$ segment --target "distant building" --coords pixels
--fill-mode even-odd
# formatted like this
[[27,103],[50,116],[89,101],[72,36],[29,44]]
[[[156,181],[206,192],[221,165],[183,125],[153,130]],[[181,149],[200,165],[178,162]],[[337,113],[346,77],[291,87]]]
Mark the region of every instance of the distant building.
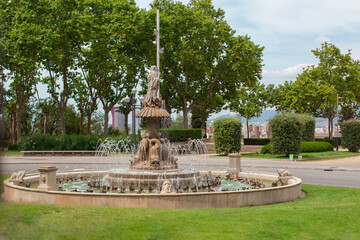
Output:
[[[249,123],[249,137],[252,138],[268,138],[272,135],[271,134],[270,128],[268,122],[263,122],[265,123]],[[244,138],[247,138],[247,128],[246,123],[243,123],[242,134]]]
[[114,128],[120,130],[124,130],[125,120],[125,115],[117,111],[120,108],[118,107],[113,107],[111,111],[112,115],[112,128]]

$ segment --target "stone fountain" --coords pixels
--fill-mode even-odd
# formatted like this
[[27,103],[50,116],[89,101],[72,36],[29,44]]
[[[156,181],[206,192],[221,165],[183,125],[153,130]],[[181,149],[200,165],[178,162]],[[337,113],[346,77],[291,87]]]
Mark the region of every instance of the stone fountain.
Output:
[[178,168],[177,159],[173,157],[169,148],[165,143],[165,139],[161,138],[160,129],[160,120],[164,118],[170,118],[170,114],[161,106],[161,99],[158,95],[159,89],[159,72],[156,66],[152,66],[149,73],[146,74],[148,82],[148,88],[146,96],[143,102],[143,109],[135,116],[138,118],[142,118],[146,121],[147,131],[141,133],[142,140],[141,140],[136,154],[130,161],[130,171],[120,171],[115,169],[109,171],[109,175],[105,180],[112,183],[119,182],[120,178],[122,183],[130,183],[145,185],[159,185],[159,181],[163,182],[167,180],[176,181],[177,187],[181,187],[184,185],[189,185],[189,187],[194,187],[201,178],[199,171],[193,170],[183,170]]

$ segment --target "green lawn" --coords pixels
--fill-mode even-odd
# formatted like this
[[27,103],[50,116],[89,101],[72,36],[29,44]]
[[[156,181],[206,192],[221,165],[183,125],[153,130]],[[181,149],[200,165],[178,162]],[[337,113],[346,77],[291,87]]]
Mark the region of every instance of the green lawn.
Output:
[[[360,153],[349,152],[341,151],[329,151],[325,152],[316,152],[304,153],[298,154],[301,155],[303,159],[316,158],[338,158],[352,156],[360,155]],[[283,154],[278,155],[274,154],[251,153],[242,153],[242,157],[245,158],[259,158],[278,159],[289,159]],[[295,154],[294,159],[298,159],[298,155],[296,155]]]
[[0,202],[0,239],[152,239],[280,239],[360,239],[360,189],[307,185],[303,185],[303,191],[307,192],[307,197],[293,202],[255,207],[249,207],[230,209],[173,210],[161,209],[125,209],[105,207],[83,207],[51,206],[35,204],[15,204]]
[[12,150],[8,151],[0,151],[0,155],[21,155],[21,154],[20,150]]

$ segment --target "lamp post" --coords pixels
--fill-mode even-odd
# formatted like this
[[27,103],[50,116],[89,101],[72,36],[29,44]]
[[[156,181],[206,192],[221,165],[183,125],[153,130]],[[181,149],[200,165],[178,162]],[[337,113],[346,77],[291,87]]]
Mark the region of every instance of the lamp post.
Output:
[[341,97],[339,97],[338,93],[337,95],[337,103],[336,105],[337,109],[336,113],[337,119],[337,123],[336,138],[336,151],[338,151],[339,147],[338,135],[339,129],[338,131],[339,123],[339,99],[341,99]]
[[[133,100],[132,105],[132,120],[133,138],[134,144],[133,155],[137,154],[136,153],[137,146],[136,143],[136,109],[137,107],[141,107],[141,105],[136,105],[136,95],[137,91],[135,87],[134,87],[131,92],[132,96],[132,98],[131,98],[128,96],[125,97],[124,101],[127,103],[129,103],[131,99]],[[140,98],[140,101],[144,100],[142,99],[144,98]]]

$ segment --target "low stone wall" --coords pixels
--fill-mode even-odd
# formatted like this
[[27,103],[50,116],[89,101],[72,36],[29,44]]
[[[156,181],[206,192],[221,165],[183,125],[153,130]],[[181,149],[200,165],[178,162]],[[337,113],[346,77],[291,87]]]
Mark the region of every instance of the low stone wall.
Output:
[[[65,192],[57,191],[43,191],[13,184],[7,180],[4,181],[4,199],[10,202],[67,205],[96,206],[103,206],[127,208],[160,208],[181,209],[214,208],[230,208],[246,206],[253,206],[291,201],[298,199],[301,195],[301,179],[293,177],[286,186],[261,189],[255,189],[240,191],[197,193],[182,193],[160,194],[142,194],[94,193]],[[272,181],[278,178],[274,175],[270,174],[251,174],[250,179],[251,177],[268,181]],[[38,176],[25,177],[24,180],[35,181]],[[225,172],[213,171],[212,174],[225,174]],[[240,172],[239,176],[245,176],[249,177],[249,174]],[[85,172],[79,172],[79,174],[90,174]]]

